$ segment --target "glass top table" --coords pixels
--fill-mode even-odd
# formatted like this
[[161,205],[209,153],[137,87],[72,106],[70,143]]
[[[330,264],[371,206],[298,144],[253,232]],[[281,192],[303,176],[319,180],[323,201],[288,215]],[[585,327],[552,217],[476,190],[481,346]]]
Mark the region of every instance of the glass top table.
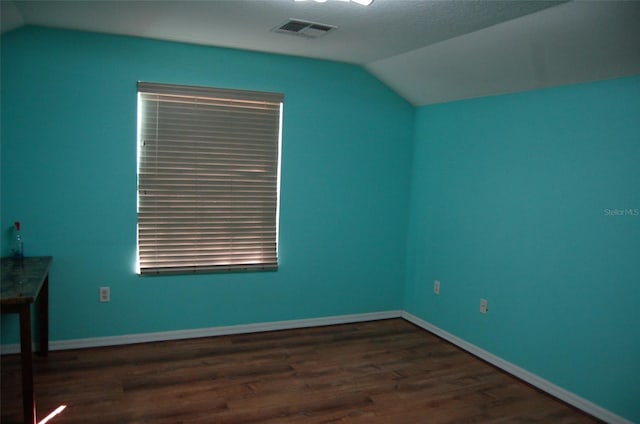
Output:
[[38,302],[38,322],[40,329],[40,353],[46,357],[48,350],[48,325],[49,270],[53,257],[26,257],[21,259],[1,258],[0,299],[0,310],[2,314],[9,313],[18,313],[20,318],[20,335],[24,423],[36,423],[36,411],[33,380],[33,362],[31,312],[31,306]]
[[51,257],[27,257],[22,259],[6,258],[1,259],[0,297],[2,306],[14,304],[27,303],[33,303],[38,296],[41,290],[48,272],[52,259]]

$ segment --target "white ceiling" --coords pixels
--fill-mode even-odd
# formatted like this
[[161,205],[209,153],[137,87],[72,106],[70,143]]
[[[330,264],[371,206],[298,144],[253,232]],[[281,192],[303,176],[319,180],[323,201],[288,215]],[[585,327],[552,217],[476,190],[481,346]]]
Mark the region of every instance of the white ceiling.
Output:
[[[640,1],[582,0],[568,2],[533,0],[377,0],[369,7],[332,0],[326,3],[298,2],[291,0],[116,1],[77,0],[71,1],[1,1],[2,33],[27,24],[136,36],[341,61],[361,65],[416,106],[468,98],[640,74]],[[338,27],[321,38],[311,39],[270,31],[290,18],[295,18]]]

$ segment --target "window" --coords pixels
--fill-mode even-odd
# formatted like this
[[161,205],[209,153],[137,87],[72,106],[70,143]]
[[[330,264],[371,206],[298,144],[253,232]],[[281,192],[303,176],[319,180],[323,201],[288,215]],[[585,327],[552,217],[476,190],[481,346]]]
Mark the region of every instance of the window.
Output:
[[159,274],[251,270],[276,270],[278,263],[277,248],[279,177],[279,165],[283,94],[138,82],[138,264],[140,274]]

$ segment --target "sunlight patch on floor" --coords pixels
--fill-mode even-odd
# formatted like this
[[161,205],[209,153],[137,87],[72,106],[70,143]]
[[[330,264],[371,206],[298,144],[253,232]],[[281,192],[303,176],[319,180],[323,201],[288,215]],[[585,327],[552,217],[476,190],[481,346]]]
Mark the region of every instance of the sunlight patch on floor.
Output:
[[64,409],[68,406],[64,405],[61,405],[58,407],[48,415],[40,421],[39,420],[38,424],[45,424],[47,423],[62,412],[64,411]]

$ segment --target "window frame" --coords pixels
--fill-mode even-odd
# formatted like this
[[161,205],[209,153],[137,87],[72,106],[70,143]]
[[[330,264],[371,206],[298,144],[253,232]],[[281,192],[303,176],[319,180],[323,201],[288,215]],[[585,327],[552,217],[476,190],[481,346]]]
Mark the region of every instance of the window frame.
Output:
[[[280,183],[284,94],[278,93],[168,84],[137,82],[137,216],[136,271],[140,276],[154,275],[277,270],[279,261],[278,248],[280,205]],[[176,156],[182,157],[179,167],[192,169],[163,174],[176,160]],[[172,225],[179,221],[183,227],[194,226],[181,232]],[[179,211],[177,221],[173,221],[172,208]],[[203,219],[196,219],[197,211],[202,211]],[[196,165],[185,165],[190,157]],[[157,111],[147,110],[153,104]],[[160,183],[154,181],[152,175],[157,176]],[[150,158],[153,149],[157,158]],[[150,163],[157,168],[150,171]],[[155,210],[154,222],[150,217]]]

